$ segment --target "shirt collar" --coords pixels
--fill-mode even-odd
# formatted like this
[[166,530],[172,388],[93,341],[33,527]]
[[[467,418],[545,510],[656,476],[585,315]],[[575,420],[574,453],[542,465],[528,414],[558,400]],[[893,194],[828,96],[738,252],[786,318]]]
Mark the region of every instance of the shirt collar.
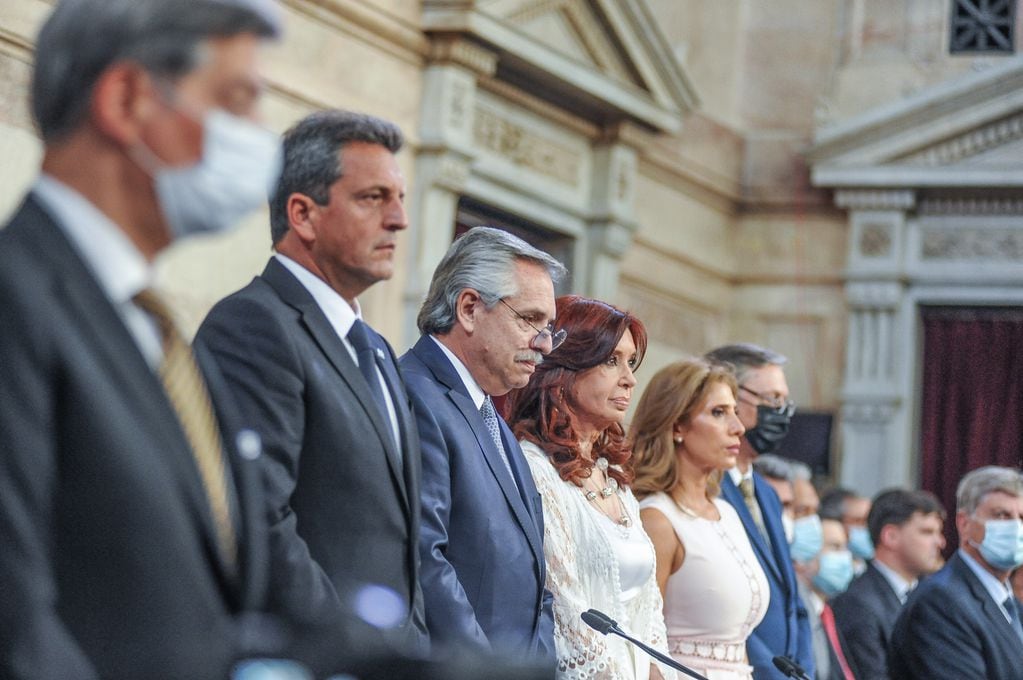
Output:
[[280,253],[275,253],[274,257],[287,269],[292,273],[310,294],[321,309],[340,338],[346,339],[356,319],[361,319],[361,308],[356,299],[352,306],[336,291],[325,282],[307,269],[292,259]]
[[982,566],[971,556],[963,550],[959,548],[958,553],[966,564],[977,577],[988,592],[992,599],[1001,607],[1007,597],[1012,595],[1011,589],[1007,583],[1000,581]]
[[452,364],[469,394],[478,411],[482,407],[487,395],[473,377],[468,369],[460,359],[449,349],[435,337],[431,335],[431,339],[437,344]]
[[918,581],[908,581],[880,560],[876,558],[870,562],[886,580],[894,591],[897,597],[901,602],[905,602],[907,595],[916,585]]
[[41,202],[76,249],[108,298],[116,304],[130,303],[136,294],[149,287],[152,279],[152,267],[123,230],[86,198],[70,187],[49,175],[40,174],[32,189],[33,196]]
[[737,488],[744,479],[753,479],[753,467],[751,464],[744,475],[737,466],[734,467],[728,470],[728,474],[733,482]]

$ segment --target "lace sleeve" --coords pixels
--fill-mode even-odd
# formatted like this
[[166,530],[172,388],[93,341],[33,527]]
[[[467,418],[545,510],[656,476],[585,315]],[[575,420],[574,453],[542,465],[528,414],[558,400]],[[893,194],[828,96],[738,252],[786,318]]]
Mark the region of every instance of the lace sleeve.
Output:
[[546,584],[554,599],[555,642],[557,651],[558,678],[611,680],[623,677],[606,644],[606,638],[582,622],[580,614],[588,608],[601,606],[585,588],[574,545],[580,540],[581,528],[569,494],[575,490],[562,481],[542,452],[524,442],[523,448],[543,503],[544,519],[544,550],[547,568]]

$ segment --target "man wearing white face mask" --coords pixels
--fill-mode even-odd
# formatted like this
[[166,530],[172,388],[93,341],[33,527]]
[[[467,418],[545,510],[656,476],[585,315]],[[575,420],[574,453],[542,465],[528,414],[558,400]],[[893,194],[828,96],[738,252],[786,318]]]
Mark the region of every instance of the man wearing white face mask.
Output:
[[1020,625],[1020,604],[1013,596],[1008,581],[1011,570],[1023,563],[1023,480],[1018,469],[990,466],[967,473],[958,486],[956,524],[960,541],[959,549],[940,571],[924,580],[910,597],[894,627],[889,655],[889,674],[894,680],[916,678],[984,678],[988,680],[1015,680],[1023,677],[1023,629]]
[[218,230],[259,204],[275,171],[276,140],[252,124],[261,88],[255,57],[263,41],[280,33],[278,10],[272,0],[60,0],[39,32],[32,86],[32,109],[45,147],[41,175],[9,224],[0,233],[0,594],[0,677],[17,679],[168,678],[223,678],[253,631],[240,623],[265,605],[265,543],[258,510],[263,493],[254,460],[260,452],[259,440],[232,418],[229,390],[203,354],[194,355],[149,287],[152,259],[176,239],[191,232]]

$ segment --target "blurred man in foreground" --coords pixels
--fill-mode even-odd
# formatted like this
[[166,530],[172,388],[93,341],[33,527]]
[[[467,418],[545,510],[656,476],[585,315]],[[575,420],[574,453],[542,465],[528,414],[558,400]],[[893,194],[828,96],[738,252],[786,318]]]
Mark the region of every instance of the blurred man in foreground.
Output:
[[260,518],[262,491],[254,465],[260,453],[259,438],[239,426],[224,384],[202,353],[195,356],[150,288],[152,259],[172,242],[191,233],[220,231],[260,205],[278,164],[278,138],[254,124],[261,87],[256,58],[261,42],[280,31],[275,4],[264,0],[62,0],[39,32],[31,104],[45,148],[41,175],[0,238],[0,579],[0,677],[26,680],[112,678],[221,678],[255,631],[238,625],[243,613],[261,609],[266,595],[265,538]]

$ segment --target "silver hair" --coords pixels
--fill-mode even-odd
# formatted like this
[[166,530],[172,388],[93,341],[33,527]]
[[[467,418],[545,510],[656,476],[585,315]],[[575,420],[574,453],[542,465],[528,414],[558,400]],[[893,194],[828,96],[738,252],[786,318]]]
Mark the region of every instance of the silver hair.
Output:
[[750,343],[736,343],[715,348],[705,354],[704,358],[713,363],[726,365],[730,366],[739,384],[744,383],[750,372],[756,369],[771,365],[781,366],[787,363],[788,359],[784,355],[766,348]]
[[434,272],[429,290],[417,317],[417,324],[421,334],[447,334],[455,324],[457,299],[463,290],[470,288],[479,292],[485,307],[490,308],[503,298],[515,295],[517,291],[514,279],[514,265],[518,261],[532,262],[545,268],[553,282],[559,281],[567,271],[563,265],[551,256],[506,231],[489,227],[475,227],[464,234],[453,243]]
[[793,475],[790,462],[788,459],[772,454],[763,454],[756,457],[752,463],[754,470],[761,475],[767,478],[789,482],[793,482]]
[[1018,469],[998,466],[986,466],[974,470],[966,474],[959,483],[956,494],[957,506],[957,511],[972,515],[988,494],[995,492],[1001,492],[1018,497],[1023,496],[1023,477]]
[[156,77],[171,81],[192,71],[200,61],[199,48],[205,39],[249,33],[264,37],[277,37],[281,29],[280,9],[273,0],[61,0],[43,25],[38,36],[31,90],[33,116],[44,141],[51,142],[75,130],[86,117],[94,86],[105,70],[115,63],[125,61],[134,62]]
[[812,473],[811,469],[807,464],[800,461],[788,459],[793,481],[812,481]]
[[330,188],[344,174],[340,153],[348,143],[363,142],[382,146],[393,154],[399,152],[404,143],[402,132],[396,125],[385,120],[364,114],[332,109],[315,112],[305,117],[286,132],[283,138],[283,166],[280,178],[270,201],[271,242],[277,244],[289,229],[287,210],[288,197],[294,193],[304,194],[321,206],[328,205]]

